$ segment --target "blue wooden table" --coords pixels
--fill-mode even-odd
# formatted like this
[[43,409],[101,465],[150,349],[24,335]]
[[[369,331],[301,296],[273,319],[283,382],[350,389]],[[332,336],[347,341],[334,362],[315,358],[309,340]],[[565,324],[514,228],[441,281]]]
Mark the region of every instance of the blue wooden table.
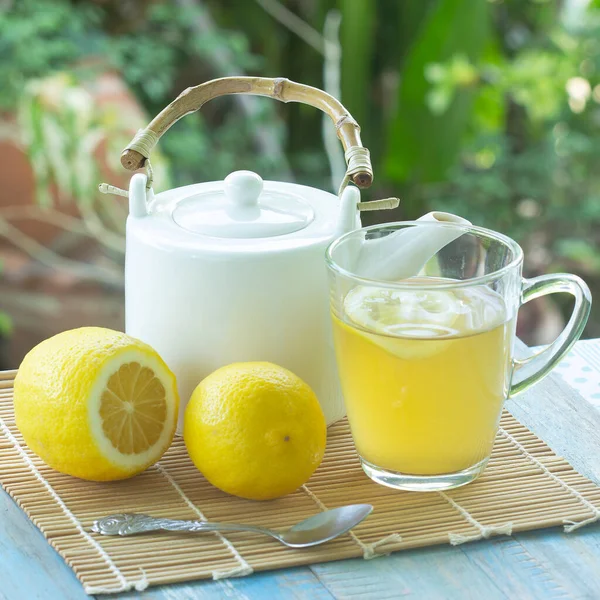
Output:
[[[385,600],[398,598],[461,599],[600,599],[600,522],[568,534],[556,529],[520,533],[454,547],[443,546],[407,551],[369,561],[356,559],[258,574],[243,578],[150,588],[146,591],[123,594],[120,598],[152,600],[232,599],[243,600],[291,598],[300,600],[345,599]],[[529,392],[509,402],[508,407],[515,416],[546,441],[559,454],[564,456],[580,471],[600,485],[600,341],[580,342],[572,356],[550,377]],[[0,490],[0,600],[66,600],[86,598],[81,586],[59,555],[48,545],[42,535],[5,493]]]

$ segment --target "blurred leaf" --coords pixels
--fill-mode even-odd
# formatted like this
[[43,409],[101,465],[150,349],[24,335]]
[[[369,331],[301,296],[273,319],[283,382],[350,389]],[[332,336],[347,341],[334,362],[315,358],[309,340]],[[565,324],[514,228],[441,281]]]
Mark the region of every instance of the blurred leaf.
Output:
[[442,64],[438,63],[430,63],[425,66],[425,77],[429,83],[434,84],[440,84],[447,80],[447,76],[448,70],[446,66]]
[[[420,31],[422,26],[428,15],[429,11],[433,9],[437,6],[438,0],[420,0],[417,2],[397,2],[397,0],[388,0],[399,6],[399,17],[397,22],[392,21],[386,24],[392,27],[396,38],[397,52],[395,58],[396,62],[404,60]],[[385,17],[381,20],[387,21]],[[390,16],[394,14],[389,12]]]
[[[123,72],[126,79],[129,84],[138,88],[152,101],[163,102],[170,95],[175,69],[176,61],[178,57],[176,48],[170,45],[160,44],[147,35],[136,34],[121,36],[113,40],[109,48],[111,61]],[[192,39],[189,45],[195,44]]]
[[483,85],[479,86],[474,102],[472,117],[468,127],[466,140],[471,141],[480,135],[498,135],[505,125],[507,96],[505,92],[497,83],[500,72],[506,61],[499,44],[499,40],[495,37],[490,37],[487,42],[481,58],[483,64],[480,75]]
[[435,115],[441,115],[445,113],[450,105],[453,97],[454,88],[449,85],[440,85],[431,90],[430,90],[426,96],[426,103],[431,113]]
[[497,134],[504,127],[505,119],[505,108],[506,98],[504,93],[496,87],[490,86],[484,86],[477,94],[475,98],[473,107],[472,128],[479,133],[488,133]]
[[504,70],[500,86],[513,97],[515,101],[526,109],[533,121],[539,121],[557,118],[567,99],[565,88],[566,81],[576,72],[571,60],[559,53],[552,53],[537,50],[521,52]]
[[555,248],[558,254],[563,257],[573,261],[579,263],[584,270],[588,272],[600,272],[600,256],[596,248],[587,240],[567,238],[562,240],[555,244]]
[[440,0],[427,16],[406,60],[400,87],[395,118],[390,127],[385,164],[386,174],[395,181],[434,181],[443,178],[448,168],[456,162],[462,137],[468,122],[474,94],[472,90],[460,89],[444,114],[434,115],[427,104],[427,95],[432,87],[425,77],[427,65],[449,59],[454,55],[462,53],[475,64],[482,53],[489,33],[488,4],[485,0]]
[[426,96],[426,102],[431,112],[436,115],[441,115],[446,112],[455,95],[461,88],[473,86],[479,78],[478,72],[465,55],[461,54],[454,54],[448,62],[443,64],[437,63],[430,63],[425,66],[425,78],[432,85]]
[[57,116],[48,111],[41,114],[42,138],[42,151],[48,165],[48,172],[51,172],[58,189],[67,197],[72,197],[74,191],[73,180],[72,176],[73,172],[70,162],[71,157],[67,147],[67,132]]
[[[100,180],[100,165],[109,163],[108,155],[119,156],[121,148],[128,142],[131,129],[144,125],[138,120],[144,117],[135,113],[138,119],[132,118],[132,113],[115,111],[113,104],[100,102],[75,78],[63,73],[55,73],[44,78],[32,80],[23,92],[18,107],[18,119],[22,134],[22,144],[27,154],[35,176],[35,195],[37,203],[43,207],[51,206],[53,202],[73,202],[89,210],[98,199],[98,184]],[[168,181],[160,151],[154,150],[152,158],[157,183],[168,186]],[[119,142],[115,150],[113,142]]]
[[375,42],[375,20],[377,11],[371,0],[338,0],[342,16],[340,35],[340,42],[342,50],[342,62],[341,75],[342,101],[358,123],[365,127],[367,118],[367,107],[372,85],[372,72],[371,63]]
[[5,337],[3,338],[9,337],[12,332],[13,328],[12,320],[10,318],[6,313],[0,312],[0,337]]
[[65,64],[80,58],[84,52],[101,50],[103,34],[97,30],[100,12],[98,5],[83,3],[74,10],[70,2],[63,0],[21,0],[8,3],[9,7],[0,7],[0,54],[3,58],[0,62],[0,108],[13,109],[28,79],[46,75],[50,70],[59,69]]

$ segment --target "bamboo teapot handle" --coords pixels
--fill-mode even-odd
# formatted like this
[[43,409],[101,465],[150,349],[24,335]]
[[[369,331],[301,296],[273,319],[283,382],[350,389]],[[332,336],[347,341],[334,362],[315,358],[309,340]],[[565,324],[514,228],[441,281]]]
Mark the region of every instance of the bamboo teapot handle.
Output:
[[121,163],[125,168],[132,171],[144,167],[152,149],[164,133],[176,122],[185,115],[198,110],[208,101],[220,96],[235,94],[246,94],[270,97],[283,102],[301,102],[318,108],[331,118],[336,128],[338,137],[343,145],[348,169],[342,187],[351,180],[360,188],[367,188],[372,184],[373,174],[368,150],[362,146],[359,126],[342,104],[335,98],[320,89],[294,82],[284,78],[238,77],[226,77],[209,81],[195,87],[188,88],[158,114],[145,129],[140,130],[121,154]]

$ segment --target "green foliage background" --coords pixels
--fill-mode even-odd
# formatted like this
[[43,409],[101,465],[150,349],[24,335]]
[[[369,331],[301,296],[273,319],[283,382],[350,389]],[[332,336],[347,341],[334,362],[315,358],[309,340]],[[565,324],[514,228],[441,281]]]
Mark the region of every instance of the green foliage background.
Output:
[[[366,198],[399,195],[403,201],[398,211],[369,217],[389,220],[413,218],[433,209],[451,211],[516,238],[528,253],[527,273],[565,269],[581,274],[600,292],[600,261],[599,242],[600,202],[600,0],[580,3],[564,0],[242,0],[17,0],[3,4],[0,32],[0,110],[14,110],[28,81],[62,70],[85,78],[84,57],[101,57],[102,63],[118,70],[148,112],[154,116],[184,88],[231,72],[284,77],[323,88],[323,55],[265,10],[265,4],[282,6],[321,33],[328,13],[340,11],[341,99],[362,126],[364,143],[372,151],[376,180]],[[249,119],[232,99],[219,99],[177,124],[160,142],[175,184],[220,179],[238,167],[256,170],[266,178],[287,179],[331,189],[330,175],[321,135],[321,116],[310,107],[260,100],[260,110]],[[266,132],[284,151],[266,152],[257,147],[257,135]],[[588,335],[600,335],[600,318],[595,316]]]

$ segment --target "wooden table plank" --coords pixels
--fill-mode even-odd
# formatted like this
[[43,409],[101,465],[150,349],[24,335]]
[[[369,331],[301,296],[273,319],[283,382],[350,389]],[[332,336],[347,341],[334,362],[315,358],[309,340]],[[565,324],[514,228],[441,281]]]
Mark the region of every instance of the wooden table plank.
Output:
[[554,578],[568,593],[568,597],[577,598],[596,599],[600,598],[600,523],[596,523],[569,534],[556,530],[522,532],[515,536],[519,542],[536,561],[552,571]]
[[[567,589],[557,576],[556,567],[554,563],[539,560],[535,555],[536,551],[535,546],[530,550],[524,547],[517,536],[511,537],[502,536],[480,543],[468,544],[460,548],[471,562],[488,575],[491,581],[503,591],[508,598],[518,598],[524,600],[543,598],[547,600],[555,600],[576,597],[568,594]],[[551,531],[547,535],[556,535],[556,531]]]
[[429,600],[448,600],[454,598],[465,600],[505,600],[509,597],[478,566],[473,564],[459,549],[448,546],[440,546],[433,548],[424,548],[396,554],[367,561],[357,559],[311,566],[311,568],[336,599],[353,600],[390,600],[398,598],[425,598]]
[[521,600],[600,598],[600,523],[567,535],[559,529],[521,533],[511,537],[499,537],[454,547],[442,546],[400,553],[370,561],[354,560],[311,566],[319,579],[335,597],[350,600],[384,600],[407,597],[447,600],[513,598]]
[[60,556],[47,542],[41,533],[4,491],[0,488],[0,600],[79,600],[88,598],[79,582]]
[[594,407],[574,389],[554,373],[523,394],[507,401],[506,406],[514,416],[548,444],[554,452],[563,457],[574,466],[576,470],[600,485],[600,411]]

